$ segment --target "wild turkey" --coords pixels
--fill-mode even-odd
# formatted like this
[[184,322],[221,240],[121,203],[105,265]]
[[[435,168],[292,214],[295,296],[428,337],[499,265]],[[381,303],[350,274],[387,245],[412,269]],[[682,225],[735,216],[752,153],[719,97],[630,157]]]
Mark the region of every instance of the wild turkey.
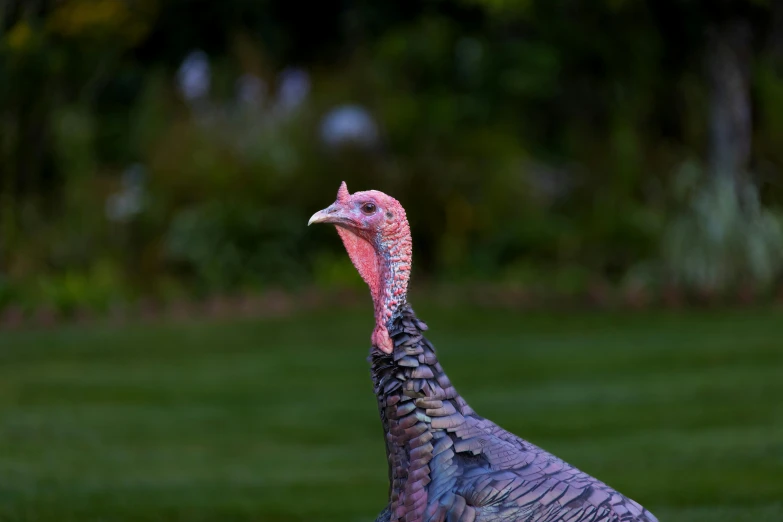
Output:
[[397,200],[379,191],[356,192],[351,196],[344,181],[339,189],[335,203],[313,215],[307,223],[334,223],[354,265],[370,288],[374,304],[376,325],[371,337],[369,361],[380,415],[385,433],[389,480],[389,503],[375,522],[499,522],[503,521],[554,522],[657,522],[655,516],[634,501],[620,494],[605,484],[476,414],[455,390],[438,361],[433,346],[422,334],[428,328],[415,314],[405,298],[411,267],[411,235],[405,212]]

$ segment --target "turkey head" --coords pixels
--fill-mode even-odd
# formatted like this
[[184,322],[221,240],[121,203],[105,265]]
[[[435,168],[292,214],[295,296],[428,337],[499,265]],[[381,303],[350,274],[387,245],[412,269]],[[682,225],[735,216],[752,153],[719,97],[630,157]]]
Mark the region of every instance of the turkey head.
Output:
[[388,332],[388,323],[397,307],[405,302],[411,265],[411,241],[410,230],[404,209],[397,200],[381,192],[372,190],[349,194],[346,183],[342,182],[337,194],[337,199],[332,205],[316,213],[310,218],[308,225],[315,223],[329,223],[335,225],[352,262],[363,279],[368,284],[374,303],[376,325],[371,337],[372,344],[387,353],[391,353],[393,345]]

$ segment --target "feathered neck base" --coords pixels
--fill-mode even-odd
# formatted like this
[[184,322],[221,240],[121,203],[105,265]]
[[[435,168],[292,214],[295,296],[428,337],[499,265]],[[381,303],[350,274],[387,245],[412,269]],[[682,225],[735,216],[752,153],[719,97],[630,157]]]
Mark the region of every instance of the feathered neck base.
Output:
[[389,332],[394,345],[391,354],[373,348],[369,358],[378,407],[385,434],[389,476],[389,520],[419,522],[426,520],[444,520],[439,513],[428,511],[439,507],[433,499],[453,486],[456,479],[456,473],[432,474],[433,459],[440,459],[448,472],[453,463],[442,459],[454,453],[446,452],[453,444],[446,431],[464,424],[464,416],[474,413],[451,384],[438,361],[433,346],[422,334],[427,328],[407,304],[399,308],[392,319]]

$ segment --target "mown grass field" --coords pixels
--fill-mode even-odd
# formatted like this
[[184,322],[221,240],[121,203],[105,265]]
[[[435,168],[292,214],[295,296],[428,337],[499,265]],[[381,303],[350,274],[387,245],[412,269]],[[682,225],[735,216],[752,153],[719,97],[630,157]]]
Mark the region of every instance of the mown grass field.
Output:
[[[0,521],[139,521],[205,521],[370,522],[384,505],[387,485],[382,439],[365,359],[371,321],[369,306],[284,319],[180,325],[70,328],[54,332],[0,333]],[[662,522],[783,522],[783,311],[555,314],[432,309],[420,306],[443,365],[460,392],[478,412],[600,478],[650,508]]]

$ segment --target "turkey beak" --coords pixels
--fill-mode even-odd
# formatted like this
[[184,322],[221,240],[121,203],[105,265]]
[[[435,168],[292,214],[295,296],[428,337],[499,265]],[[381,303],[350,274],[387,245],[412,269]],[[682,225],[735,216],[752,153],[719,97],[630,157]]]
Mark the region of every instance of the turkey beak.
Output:
[[330,223],[335,224],[344,223],[348,221],[345,216],[343,216],[340,208],[335,203],[325,209],[319,211],[312,215],[308,222],[308,226],[314,223]]

